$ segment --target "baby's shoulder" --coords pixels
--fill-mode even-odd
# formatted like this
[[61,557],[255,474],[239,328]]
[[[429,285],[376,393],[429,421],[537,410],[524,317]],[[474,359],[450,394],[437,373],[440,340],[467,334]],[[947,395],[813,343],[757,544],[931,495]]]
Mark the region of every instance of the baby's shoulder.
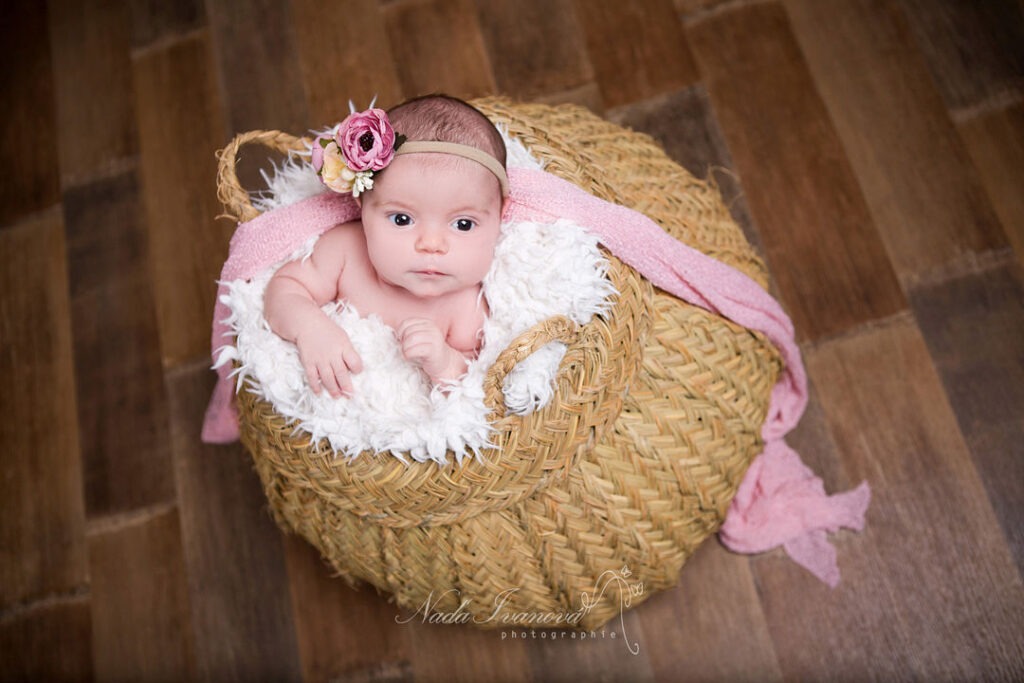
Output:
[[317,241],[313,248],[313,255],[314,261],[341,264],[352,264],[364,261],[367,249],[361,224],[357,221],[336,226],[326,231]]
[[361,222],[357,220],[341,224],[327,230],[319,239],[316,244],[316,248],[334,248],[343,247],[355,244],[361,244],[365,245],[365,240]]

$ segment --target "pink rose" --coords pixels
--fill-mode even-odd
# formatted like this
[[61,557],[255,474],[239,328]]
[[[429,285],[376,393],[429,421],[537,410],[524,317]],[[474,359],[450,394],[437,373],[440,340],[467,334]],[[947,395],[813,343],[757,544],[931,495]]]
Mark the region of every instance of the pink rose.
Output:
[[391,161],[394,155],[395,133],[384,110],[375,108],[350,114],[341,124],[335,138],[347,165],[354,171],[377,171],[386,167]]

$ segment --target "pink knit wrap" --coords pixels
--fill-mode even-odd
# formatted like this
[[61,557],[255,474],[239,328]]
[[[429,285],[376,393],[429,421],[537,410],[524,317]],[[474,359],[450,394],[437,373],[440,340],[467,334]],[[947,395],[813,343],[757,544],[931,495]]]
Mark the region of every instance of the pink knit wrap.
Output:
[[[794,560],[833,587],[840,581],[835,552],[825,535],[842,527],[861,530],[871,494],[866,482],[849,492],[828,497],[821,482],[782,439],[798,422],[807,402],[807,381],[791,321],[779,305],[765,290],[744,274],[676,240],[642,213],[596,198],[575,185],[543,171],[513,168],[509,170],[510,194],[504,221],[550,222],[563,217],[587,228],[613,253],[661,289],[745,327],[762,333],[779,349],[786,366],[771,394],[768,414],[760,432],[766,447],[751,465],[736,494],[719,534],[724,544],[735,552],[756,553],[782,546]],[[222,271],[213,323],[212,352],[227,343],[226,306],[221,299],[226,282],[251,277],[293,252],[311,237],[358,217],[360,210],[350,196],[327,193],[269,212],[239,226],[231,242],[229,257]],[[226,365],[218,367],[219,381],[207,410],[202,436],[206,442],[223,443],[238,439],[238,417],[233,401],[234,388]]]

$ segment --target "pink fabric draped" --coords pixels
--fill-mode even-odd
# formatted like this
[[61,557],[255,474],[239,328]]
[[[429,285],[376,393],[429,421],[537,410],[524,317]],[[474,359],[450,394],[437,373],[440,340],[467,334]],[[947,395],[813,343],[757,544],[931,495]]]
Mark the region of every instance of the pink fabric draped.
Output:
[[[613,253],[666,292],[763,334],[780,350],[786,368],[771,393],[769,411],[760,433],[766,445],[749,469],[733,501],[719,535],[725,545],[736,552],[756,553],[782,546],[794,560],[833,587],[840,581],[835,552],[825,535],[841,528],[862,529],[871,491],[865,482],[850,492],[828,496],[821,482],[782,439],[799,421],[807,402],[807,381],[791,321],[779,305],[765,290],[744,274],[674,239],[651,219],[631,209],[600,200],[572,184],[546,172],[514,168],[509,171],[511,191],[504,221],[530,220],[544,223],[565,217],[588,229]],[[221,283],[252,276],[296,250],[311,237],[358,216],[358,207],[349,196],[330,193],[277,209],[240,225],[232,240],[230,254],[221,275]],[[234,391],[226,365],[218,368],[220,377],[205,418],[202,440],[221,444],[238,439],[238,422],[232,398]],[[221,300],[222,288],[215,306],[212,345],[214,353],[225,344],[227,308]]]

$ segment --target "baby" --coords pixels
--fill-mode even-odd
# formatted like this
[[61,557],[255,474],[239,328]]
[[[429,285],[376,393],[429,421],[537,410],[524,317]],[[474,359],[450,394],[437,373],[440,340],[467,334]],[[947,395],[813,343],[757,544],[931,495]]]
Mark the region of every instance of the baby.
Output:
[[361,219],[329,229],[316,243],[310,258],[285,264],[270,281],[264,296],[264,315],[273,332],[295,343],[310,387],[318,395],[324,388],[332,397],[352,394],[351,374],[360,372],[363,365],[347,334],[320,309],[326,302],[344,299],[362,315],[375,314],[395,331],[404,357],[423,370],[434,384],[459,378],[478,349],[487,308],[480,285],[492,262],[508,188],[504,141],[485,115],[461,100],[438,95],[412,99],[386,112],[375,108],[348,116],[332,139],[318,138],[313,147],[313,163],[325,185],[338,192],[352,192],[361,208]]

